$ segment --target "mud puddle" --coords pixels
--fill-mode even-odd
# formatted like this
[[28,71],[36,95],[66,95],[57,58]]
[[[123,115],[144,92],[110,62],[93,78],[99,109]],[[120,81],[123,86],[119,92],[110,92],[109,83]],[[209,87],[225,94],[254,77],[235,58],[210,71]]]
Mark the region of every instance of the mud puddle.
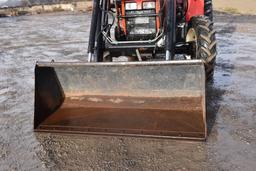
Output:
[[53,134],[47,133],[33,133],[34,64],[36,60],[48,61],[53,59],[57,61],[70,60],[85,61],[86,50],[90,19],[89,14],[68,14],[59,13],[33,16],[26,16],[14,18],[0,18],[0,132],[0,170],[253,170],[256,166],[255,160],[256,156],[256,87],[256,33],[255,29],[256,25],[255,19],[246,16],[242,17],[235,17],[224,14],[218,14],[215,26],[218,32],[218,55],[216,71],[213,81],[209,83],[207,92],[209,136],[206,142],[164,140],[144,138],[97,136]]

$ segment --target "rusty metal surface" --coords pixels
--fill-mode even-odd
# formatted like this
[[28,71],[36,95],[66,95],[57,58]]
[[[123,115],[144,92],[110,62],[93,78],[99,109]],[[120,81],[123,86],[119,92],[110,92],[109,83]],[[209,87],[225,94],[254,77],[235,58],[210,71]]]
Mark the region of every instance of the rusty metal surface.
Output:
[[35,130],[40,131],[71,132],[78,133],[103,134],[130,135],[138,135],[181,138],[202,139],[206,138],[205,105],[205,82],[204,67],[202,61],[175,61],[173,62],[156,62],[102,63],[37,63],[35,79]]

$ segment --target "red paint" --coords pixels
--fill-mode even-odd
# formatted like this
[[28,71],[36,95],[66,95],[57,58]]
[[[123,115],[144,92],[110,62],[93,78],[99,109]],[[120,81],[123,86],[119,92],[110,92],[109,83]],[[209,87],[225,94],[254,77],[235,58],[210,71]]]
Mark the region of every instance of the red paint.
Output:
[[[122,5],[121,7],[122,9],[121,8],[122,16],[125,16],[125,0],[122,0]],[[124,18],[120,19],[122,20],[122,25],[125,33],[126,35],[126,22]]]
[[[144,2],[156,2],[156,14],[158,14],[160,9],[160,4],[159,0],[122,0],[122,16],[125,16],[125,3],[134,3],[134,1],[137,5],[137,9],[142,9],[143,3]],[[122,25],[125,33],[127,33],[126,27],[126,23],[125,19],[122,19]],[[157,22],[156,23],[156,27],[158,30],[160,26],[160,22],[159,17],[156,17]]]
[[146,1],[144,0],[125,0],[125,4],[126,3],[136,2],[137,4],[137,9],[142,9],[142,3]]
[[[188,7],[186,15],[186,21],[189,22],[192,17],[195,16],[204,15],[204,0],[187,0],[187,5]],[[137,9],[142,9],[142,3],[145,2],[150,1],[154,1],[152,0],[122,0],[122,7],[121,5],[122,11],[122,16],[125,16],[125,3],[130,2],[136,2],[137,4]],[[160,9],[159,6],[159,0],[155,0],[156,4],[156,13],[158,13]],[[126,32],[126,24],[125,19],[122,19],[122,26],[124,30],[125,34]],[[156,24],[157,30],[160,26],[160,24],[159,17],[157,17],[157,26]],[[176,2],[180,3],[186,0],[179,0]]]
[[[160,8],[160,1],[158,0],[156,0],[156,14],[159,14]],[[156,25],[157,30],[159,30],[160,26],[160,21],[159,17],[160,16],[156,17],[156,22],[157,20]]]
[[189,22],[192,17],[195,16],[204,15],[204,0],[188,0],[188,9],[186,15],[186,21]]

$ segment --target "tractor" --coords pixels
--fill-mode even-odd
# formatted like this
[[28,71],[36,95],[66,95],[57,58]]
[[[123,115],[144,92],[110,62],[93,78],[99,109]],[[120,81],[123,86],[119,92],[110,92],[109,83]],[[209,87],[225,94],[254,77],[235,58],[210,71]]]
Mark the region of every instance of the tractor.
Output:
[[94,0],[92,14],[88,47],[87,61],[73,62],[37,62],[35,69],[35,110],[34,127],[36,131],[51,132],[79,133],[109,135],[121,135],[168,138],[191,139],[205,140],[207,136],[205,85],[207,79],[212,78],[217,53],[216,46],[215,30],[213,28],[213,13],[211,0]]

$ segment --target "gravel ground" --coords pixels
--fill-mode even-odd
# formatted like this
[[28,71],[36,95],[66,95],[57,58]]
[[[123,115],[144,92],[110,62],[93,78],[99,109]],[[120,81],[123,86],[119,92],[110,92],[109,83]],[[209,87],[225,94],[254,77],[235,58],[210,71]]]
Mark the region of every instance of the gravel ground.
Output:
[[35,61],[40,60],[48,61],[52,59],[57,61],[70,60],[85,61],[90,19],[90,14],[54,13],[56,14],[47,14],[0,19],[0,155],[0,170],[249,170],[255,170],[256,164],[255,160],[256,156],[256,91],[255,87],[256,83],[256,21],[255,16],[234,16],[220,13],[216,15],[216,25],[219,51],[216,70],[213,81],[207,85],[207,92],[209,136],[206,142],[183,141],[142,138],[103,136],[73,135],[38,133],[33,133],[33,114],[34,70]]

